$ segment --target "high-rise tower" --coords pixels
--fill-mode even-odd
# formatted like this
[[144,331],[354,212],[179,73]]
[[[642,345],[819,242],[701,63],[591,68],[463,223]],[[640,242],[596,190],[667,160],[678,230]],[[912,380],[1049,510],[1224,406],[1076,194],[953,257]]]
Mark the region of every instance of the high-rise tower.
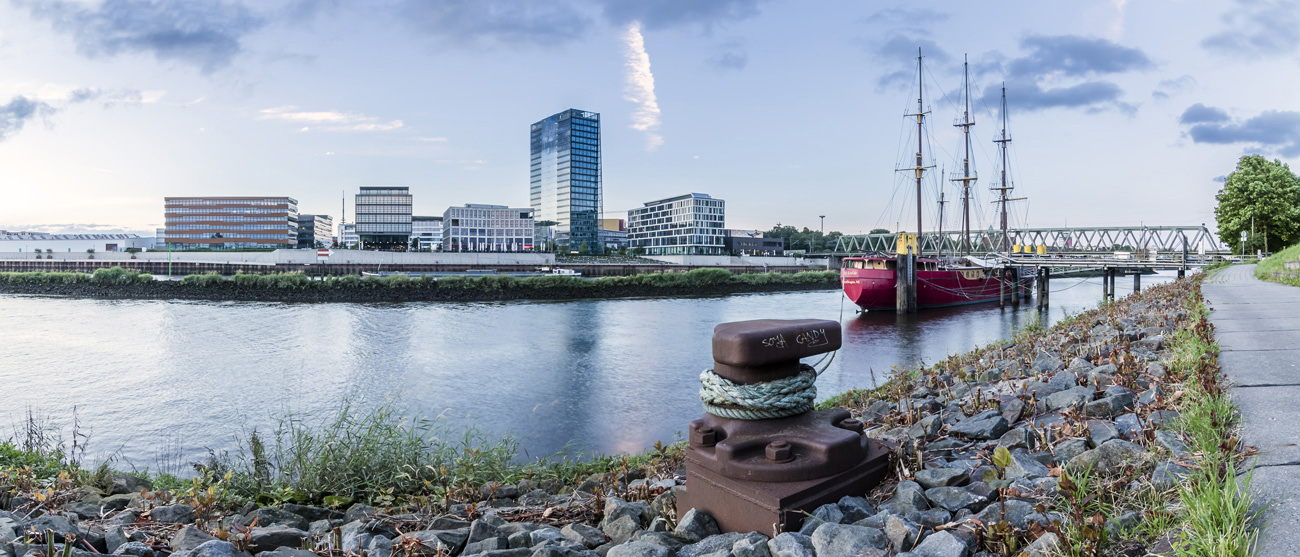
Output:
[[569,109],[532,124],[530,138],[530,201],[537,223],[554,222],[555,243],[568,246],[569,251],[602,252],[602,244],[599,239],[599,224],[603,211],[599,113]]

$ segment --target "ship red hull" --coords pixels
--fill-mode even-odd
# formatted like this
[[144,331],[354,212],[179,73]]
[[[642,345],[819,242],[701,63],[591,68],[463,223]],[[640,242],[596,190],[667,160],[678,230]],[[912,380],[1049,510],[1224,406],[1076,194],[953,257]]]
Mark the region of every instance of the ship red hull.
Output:
[[[917,271],[917,308],[931,308],[993,302],[999,300],[1003,294],[1001,287],[1003,281],[997,274],[1000,270],[975,267],[939,268],[936,262],[922,260]],[[846,258],[845,267],[841,269],[841,281],[844,292],[849,299],[861,308],[869,310],[896,310],[896,271],[892,268],[894,261],[883,258]],[[1007,277],[1005,294],[1009,297],[1013,293],[1014,277]],[[865,263],[862,267],[853,266],[853,260]]]

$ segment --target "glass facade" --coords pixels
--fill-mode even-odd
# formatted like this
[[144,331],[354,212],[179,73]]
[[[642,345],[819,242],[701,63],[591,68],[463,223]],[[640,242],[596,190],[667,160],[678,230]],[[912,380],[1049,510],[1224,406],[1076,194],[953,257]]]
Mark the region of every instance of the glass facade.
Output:
[[694,193],[650,202],[628,212],[628,243],[632,248],[642,247],[647,255],[722,255],[728,253],[725,244],[725,202],[720,199],[714,199],[706,194]]
[[580,251],[585,245],[588,252],[601,252],[603,247],[598,234],[603,209],[599,113],[569,109],[532,124],[530,131],[530,204],[537,222],[554,222],[555,242],[567,245],[570,251]]
[[534,250],[534,213],[532,209],[514,208],[498,205],[467,204],[463,207],[450,207],[442,216],[442,247],[444,251],[463,252],[525,252]]
[[331,246],[333,231],[333,222],[331,217],[327,215],[314,215],[300,214],[298,220],[298,228],[297,245],[298,249],[326,248]]
[[440,251],[442,243],[442,216],[413,216],[412,221],[412,237],[416,251]]
[[410,239],[412,232],[412,197],[407,186],[362,186],[355,198],[355,218],[356,230],[362,249],[397,251],[406,251],[410,246]]
[[236,248],[294,248],[298,240],[298,212],[296,199],[287,197],[166,197],[164,201],[165,222],[164,241],[174,249],[197,248],[225,249]]

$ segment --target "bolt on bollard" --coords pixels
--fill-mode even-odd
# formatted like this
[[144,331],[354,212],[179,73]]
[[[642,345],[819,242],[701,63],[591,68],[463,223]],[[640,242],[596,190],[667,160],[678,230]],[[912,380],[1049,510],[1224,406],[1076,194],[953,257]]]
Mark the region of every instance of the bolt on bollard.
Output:
[[690,423],[686,456],[687,485],[677,492],[679,518],[692,508],[710,513],[723,531],[776,533],[799,529],[806,513],[848,495],[861,496],[880,483],[888,469],[889,447],[864,435],[864,424],[844,409],[814,410],[816,371],[799,360],[838,350],[842,342],[840,323],[826,320],[757,320],[719,324],[713,334],[714,368],[701,374],[701,397],[707,414]]

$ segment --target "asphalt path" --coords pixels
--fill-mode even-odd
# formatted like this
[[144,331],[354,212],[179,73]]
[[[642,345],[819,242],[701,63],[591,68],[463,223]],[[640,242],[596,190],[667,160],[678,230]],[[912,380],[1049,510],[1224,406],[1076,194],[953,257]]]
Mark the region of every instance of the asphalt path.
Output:
[[1300,288],[1257,280],[1254,275],[1255,265],[1236,265],[1220,271],[1203,284],[1203,293],[1212,311],[1209,320],[1215,325],[1215,336],[1221,348],[1220,365],[1233,385],[1231,395],[1241,411],[1244,423],[1243,441],[1258,448],[1260,453],[1254,463],[1253,483],[1259,502],[1264,506],[1257,555],[1262,557],[1283,556],[1300,556]]

